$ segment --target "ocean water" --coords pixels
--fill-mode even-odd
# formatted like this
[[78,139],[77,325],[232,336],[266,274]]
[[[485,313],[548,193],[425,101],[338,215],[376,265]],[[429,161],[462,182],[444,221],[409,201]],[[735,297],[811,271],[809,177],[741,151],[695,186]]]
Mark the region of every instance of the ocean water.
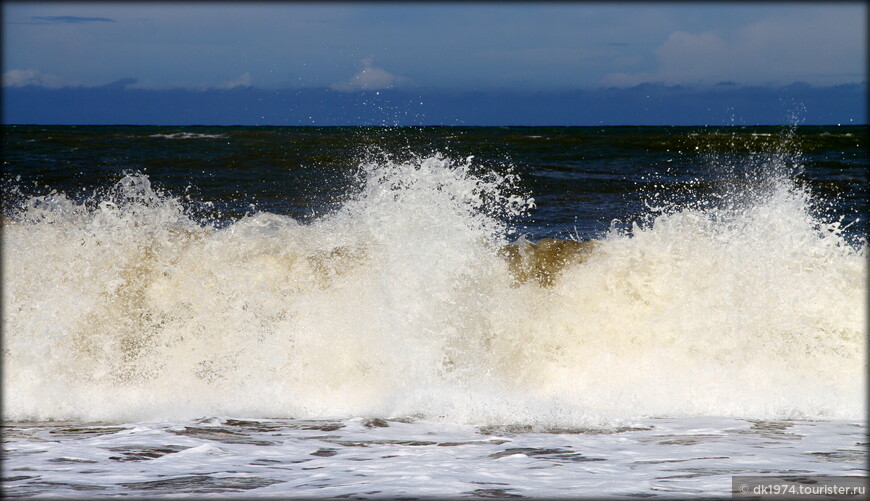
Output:
[[360,128],[268,127],[60,127],[4,126],[2,261],[4,495],[100,496],[501,497],[729,497],[733,475],[866,475],[867,229],[867,127]]

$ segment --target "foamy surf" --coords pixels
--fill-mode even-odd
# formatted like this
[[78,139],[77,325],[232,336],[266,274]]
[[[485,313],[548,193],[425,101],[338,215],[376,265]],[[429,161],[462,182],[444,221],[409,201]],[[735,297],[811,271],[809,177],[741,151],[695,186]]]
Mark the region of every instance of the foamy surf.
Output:
[[400,162],[384,158],[360,166],[360,186],[338,209],[307,224],[277,214],[258,212],[221,227],[197,221],[179,200],[154,190],[144,174],[126,174],[109,193],[79,202],[59,193],[24,200],[3,227],[4,420],[166,420],[213,416],[325,418],[414,416],[468,424],[517,424],[545,427],[614,426],[644,416],[734,416],[763,419],[855,418],[864,415],[866,324],[866,242],[848,242],[838,226],[814,213],[809,192],[780,175],[731,203],[700,203],[650,212],[647,223],[611,231],[593,243],[515,241],[511,220],[534,207],[531,198],[517,194],[514,177],[474,167],[472,158],[460,161],[437,155]]
[[174,132],[176,133],[154,134],[148,137],[154,138],[177,139],[215,139],[226,138],[227,136],[223,134],[191,133],[193,132]]

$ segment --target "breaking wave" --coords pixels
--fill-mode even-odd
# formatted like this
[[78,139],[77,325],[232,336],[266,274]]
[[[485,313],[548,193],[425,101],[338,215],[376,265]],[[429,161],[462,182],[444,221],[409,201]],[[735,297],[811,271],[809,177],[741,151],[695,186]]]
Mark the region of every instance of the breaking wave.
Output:
[[533,208],[533,199],[517,194],[515,176],[475,168],[472,161],[436,156],[399,162],[386,158],[360,165],[359,188],[336,210],[305,224],[285,216],[261,211],[221,226],[199,221],[180,200],[153,188],[147,175],[130,173],[104,194],[76,201],[62,193],[22,198],[3,221],[3,419],[146,420],[222,415],[268,417],[413,416],[466,423],[577,427],[618,424],[642,416],[726,415],[759,418],[829,418],[864,416],[866,359],[866,242],[848,242],[838,221],[824,220],[813,211],[811,195],[786,176],[771,174],[717,200],[652,208],[645,218],[588,242],[546,239],[535,243],[515,235],[509,221]]

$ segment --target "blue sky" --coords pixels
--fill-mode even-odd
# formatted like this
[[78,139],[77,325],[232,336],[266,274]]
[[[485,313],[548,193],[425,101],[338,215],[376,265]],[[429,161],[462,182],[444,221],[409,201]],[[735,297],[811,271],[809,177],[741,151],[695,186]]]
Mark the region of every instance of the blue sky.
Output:
[[419,97],[434,93],[547,93],[614,88],[627,89],[647,84],[709,88],[724,82],[741,86],[776,88],[800,82],[819,87],[866,83],[866,4],[862,2],[729,3],[685,2],[432,3],[164,2],[3,2],[3,94],[30,86],[51,90],[66,88],[95,88],[116,82],[125,89],[156,92],[182,89],[192,92],[251,88],[259,90],[328,89],[337,94],[387,90]]

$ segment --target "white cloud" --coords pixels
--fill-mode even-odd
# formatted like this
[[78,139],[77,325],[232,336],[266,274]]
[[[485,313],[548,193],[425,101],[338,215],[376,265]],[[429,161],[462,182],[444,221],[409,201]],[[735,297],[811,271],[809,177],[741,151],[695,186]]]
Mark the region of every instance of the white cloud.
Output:
[[[31,85],[54,89],[73,86],[82,87],[100,87],[106,84],[82,85],[84,84],[67,81],[55,75],[43,73],[33,69],[12,69],[3,73],[3,87],[22,87]],[[236,78],[216,83],[180,83],[158,84],[148,80],[141,81],[130,78],[120,80],[112,84],[123,82],[125,88],[151,90],[162,90],[180,88],[191,90],[198,90],[221,89],[227,90],[239,87],[252,87],[252,77],[248,71]]]
[[46,74],[34,69],[12,69],[3,73],[3,87],[21,87],[31,85],[40,86],[50,88],[59,88],[69,85],[59,77],[50,74]]
[[655,72],[617,73],[609,74],[602,79],[602,85],[619,87],[636,85],[646,82],[657,82],[670,84],[685,83],[710,83],[737,78],[735,71],[741,62],[735,59],[734,48],[728,46],[725,41],[713,32],[694,34],[678,31],[671,34],[664,43],[654,51],[660,64]]
[[254,84],[250,72],[245,72],[236,78],[224,81],[212,82],[192,82],[186,81],[164,82],[156,82],[152,80],[146,79],[139,80],[135,83],[128,86],[127,88],[145,90],[160,90],[181,89],[199,91],[205,91],[213,89],[229,90],[239,87],[250,87]]
[[245,72],[245,73],[239,76],[238,78],[221,83],[216,86],[216,88],[221,89],[232,89],[238,87],[250,87],[252,84],[252,78],[249,72]]
[[363,67],[361,71],[354,76],[348,81],[336,83],[331,85],[332,89],[340,91],[377,90],[390,88],[402,85],[411,81],[405,77],[393,74],[385,70],[373,66],[372,58],[368,57],[362,61]]
[[800,16],[759,20],[730,33],[717,30],[698,33],[675,31],[654,51],[658,65],[653,70],[644,72],[607,74],[600,82],[605,85],[630,86],[645,82],[656,82],[668,84],[714,84],[720,81],[736,81],[749,84],[784,84],[800,81],[816,84],[830,84],[864,80],[866,51],[862,34],[866,32],[861,20],[847,17],[848,12],[833,11],[829,12],[808,12]]

